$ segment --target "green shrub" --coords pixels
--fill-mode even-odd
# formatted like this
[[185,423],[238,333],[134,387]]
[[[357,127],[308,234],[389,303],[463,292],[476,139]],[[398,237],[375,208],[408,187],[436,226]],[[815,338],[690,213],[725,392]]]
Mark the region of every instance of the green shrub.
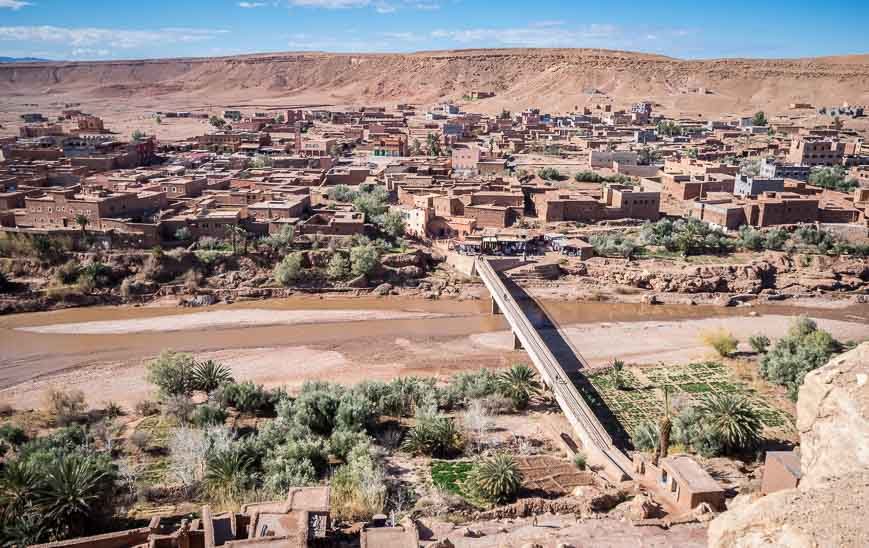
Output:
[[425,455],[438,458],[448,458],[460,452],[463,444],[462,437],[453,420],[444,416],[432,416],[418,417],[415,425],[407,432],[401,446],[404,451],[417,455]]
[[842,345],[827,332],[819,329],[813,320],[803,317],[794,321],[787,336],[780,338],[771,350],[767,351],[762,357],[759,364],[759,370],[762,377],[771,382],[786,387],[791,398],[796,400],[798,390],[808,372],[818,368],[828,362],[832,356],[842,351]]
[[205,404],[197,407],[193,412],[191,418],[191,422],[198,427],[203,428],[208,426],[224,424],[228,415],[227,411],[223,408],[217,405],[211,404]]
[[336,469],[330,480],[331,492],[331,505],[334,515],[339,519],[356,521],[369,519],[374,515],[384,511],[387,492],[386,483],[382,467],[374,456],[370,445],[359,445],[348,455],[346,463]]
[[771,343],[770,339],[764,335],[754,335],[749,337],[748,342],[754,352],[758,354],[765,354],[767,351]]
[[263,413],[270,409],[274,404],[273,398],[269,393],[262,385],[257,385],[250,381],[245,381],[241,383],[231,383],[220,386],[215,393],[215,399],[224,407],[229,406],[233,407],[243,413]]
[[134,407],[134,412],[138,415],[143,417],[152,416],[160,413],[161,410],[159,404],[151,400],[143,400],[136,403]]
[[231,448],[211,454],[207,460],[204,478],[205,485],[212,497],[224,500],[233,499],[244,490],[252,485],[254,480],[253,470],[254,464],[250,456],[244,451],[237,447]]
[[379,252],[375,245],[364,245],[354,246],[350,251],[350,257],[351,273],[355,276],[370,275],[379,264]]
[[338,281],[346,279],[350,273],[350,261],[342,252],[336,252],[331,258],[327,268],[327,274],[330,279]]
[[549,181],[560,181],[566,179],[557,169],[549,167],[545,167],[538,171],[538,176],[542,179]]
[[488,369],[481,369],[475,372],[460,373],[452,376],[447,386],[438,392],[439,406],[448,410],[463,406],[469,401],[486,398],[500,393],[500,387],[497,375]]
[[71,260],[56,268],[55,273],[55,277],[60,284],[69,285],[76,283],[80,275],[81,269],[77,261]]
[[1,440],[14,448],[28,441],[28,437],[23,429],[17,425],[9,424],[0,425],[0,440]]
[[573,461],[574,465],[580,470],[582,471],[586,470],[587,464],[587,459],[586,455],[582,452],[577,452],[574,456]]
[[147,364],[147,380],[156,386],[160,397],[165,398],[179,395],[190,396],[195,389],[194,372],[196,362],[190,354],[173,352],[166,349],[156,358]]
[[505,453],[498,453],[475,464],[468,477],[467,482],[474,492],[490,502],[501,504],[514,500],[522,485],[523,476],[512,456]]
[[639,424],[634,430],[631,436],[634,447],[639,451],[650,452],[658,450],[660,442],[660,427],[655,421],[647,421]]
[[283,258],[283,260],[274,267],[273,276],[277,282],[286,287],[290,286],[301,278],[302,270],[302,263],[303,265],[302,253],[292,253]]

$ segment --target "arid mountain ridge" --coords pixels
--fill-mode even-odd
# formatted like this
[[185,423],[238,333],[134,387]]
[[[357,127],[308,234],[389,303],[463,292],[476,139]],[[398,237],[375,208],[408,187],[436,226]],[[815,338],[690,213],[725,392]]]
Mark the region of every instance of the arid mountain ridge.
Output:
[[733,59],[683,60],[659,55],[592,49],[480,49],[396,54],[363,54],[307,52],[246,55],[230,57],[78,62],[0,63],[0,94],[12,97],[107,99],[148,97],[176,104],[187,101],[211,103],[296,101],[300,104],[387,104],[399,102],[425,103],[445,99],[459,100],[471,90],[492,90],[497,97],[475,102],[473,110],[484,112],[538,106],[554,112],[570,110],[575,106],[610,100],[619,105],[645,99],[659,102],[664,110],[692,112],[743,113],[762,108],[781,110],[795,102],[823,105],[869,103],[869,55],[788,59]]

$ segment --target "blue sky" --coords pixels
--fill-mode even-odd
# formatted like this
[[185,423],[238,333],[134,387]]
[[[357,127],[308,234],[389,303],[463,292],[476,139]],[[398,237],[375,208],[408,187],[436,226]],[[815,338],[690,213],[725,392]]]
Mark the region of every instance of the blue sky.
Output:
[[793,0],[734,0],[719,2],[663,0],[649,2],[561,0],[141,0],[0,0],[0,56],[64,59],[116,59],[221,55],[281,51],[402,52],[437,49],[527,47],[588,47],[650,52],[685,58],[751,57],[796,57],[869,52],[869,0],[828,0],[822,3]]

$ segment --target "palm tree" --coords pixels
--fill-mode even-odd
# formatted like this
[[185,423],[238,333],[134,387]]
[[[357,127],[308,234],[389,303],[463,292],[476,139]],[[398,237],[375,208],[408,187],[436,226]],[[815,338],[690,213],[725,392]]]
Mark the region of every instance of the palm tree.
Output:
[[237,244],[239,239],[241,239],[243,243],[243,253],[247,255],[248,245],[248,233],[241,225],[228,225],[225,230],[226,234],[230,237],[233,252],[233,256],[237,254]]
[[669,387],[665,385],[663,388],[664,394],[664,415],[661,417],[659,425],[659,444],[652,463],[657,466],[661,458],[665,458],[668,454],[672,425],[672,421],[670,415],[670,410]]
[[618,359],[614,359],[612,366],[611,373],[613,383],[617,390],[622,390],[624,387],[624,380],[622,374],[624,367],[624,362]]
[[215,496],[232,497],[240,491],[248,484],[251,477],[252,460],[250,456],[239,450],[226,450],[217,453],[209,458],[207,462],[204,480],[210,492]]
[[31,501],[31,499],[38,482],[38,478],[32,466],[20,460],[12,460],[6,464],[0,476],[0,507],[5,521],[9,521],[22,513]]
[[721,443],[725,451],[739,451],[752,448],[760,441],[763,425],[759,415],[754,407],[746,397],[734,394],[714,394],[707,396],[698,408],[701,421]]
[[515,364],[508,370],[501,373],[498,378],[498,383],[500,391],[502,395],[511,399],[516,409],[526,409],[531,398],[539,394],[541,390],[541,384],[536,380],[534,371],[528,366],[523,364]]
[[472,470],[467,480],[473,489],[486,499],[496,503],[502,503],[513,499],[521,488],[523,476],[516,462],[510,454],[504,453],[499,453],[488,458],[482,459]]
[[36,499],[47,519],[68,528],[69,536],[80,536],[84,531],[85,524],[91,519],[97,504],[106,491],[105,486],[112,481],[106,471],[100,469],[90,458],[85,456],[69,455],[64,458],[53,461],[46,471],[44,477],[36,491]]
[[81,214],[77,214],[74,219],[76,224],[80,226],[82,232],[82,236],[85,236],[86,232],[86,227],[89,223],[89,219],[85,215]]
[[231,370],[224,364],[211,360],[204,360],[206,361],[196,362],[193,371],[194,386],[198,389],[210,393],[222,385],[230,383],[234,381]]

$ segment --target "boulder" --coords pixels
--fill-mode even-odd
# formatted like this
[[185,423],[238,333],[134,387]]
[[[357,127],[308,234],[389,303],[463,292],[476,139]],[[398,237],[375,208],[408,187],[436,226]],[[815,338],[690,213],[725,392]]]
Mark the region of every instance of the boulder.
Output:
[[391,292],[393,288],[392,284],[387,283],[383,283],[372,289],[372,293],[379,296],[386,296]]
[[406,253],[385,255],[381,259],[381,265],[389,267],[398,268],[410,266],[421,267],[425,266],[426,262],[426,256],[421,250],[415,250],[417,251]]
[[765,546],[812,547],[831,546],[869,546],[869,489],[869,343],[864,343],[853,350],[835,358],[822,367],[808,374],[799,392],[797,407],[797,427],[800,433],[801,479],[798,488],[779,491],[754,500],[750,497],[738,497],[731,502],[729,509],[710,523],[708,546],[716,548],[745,548]]

